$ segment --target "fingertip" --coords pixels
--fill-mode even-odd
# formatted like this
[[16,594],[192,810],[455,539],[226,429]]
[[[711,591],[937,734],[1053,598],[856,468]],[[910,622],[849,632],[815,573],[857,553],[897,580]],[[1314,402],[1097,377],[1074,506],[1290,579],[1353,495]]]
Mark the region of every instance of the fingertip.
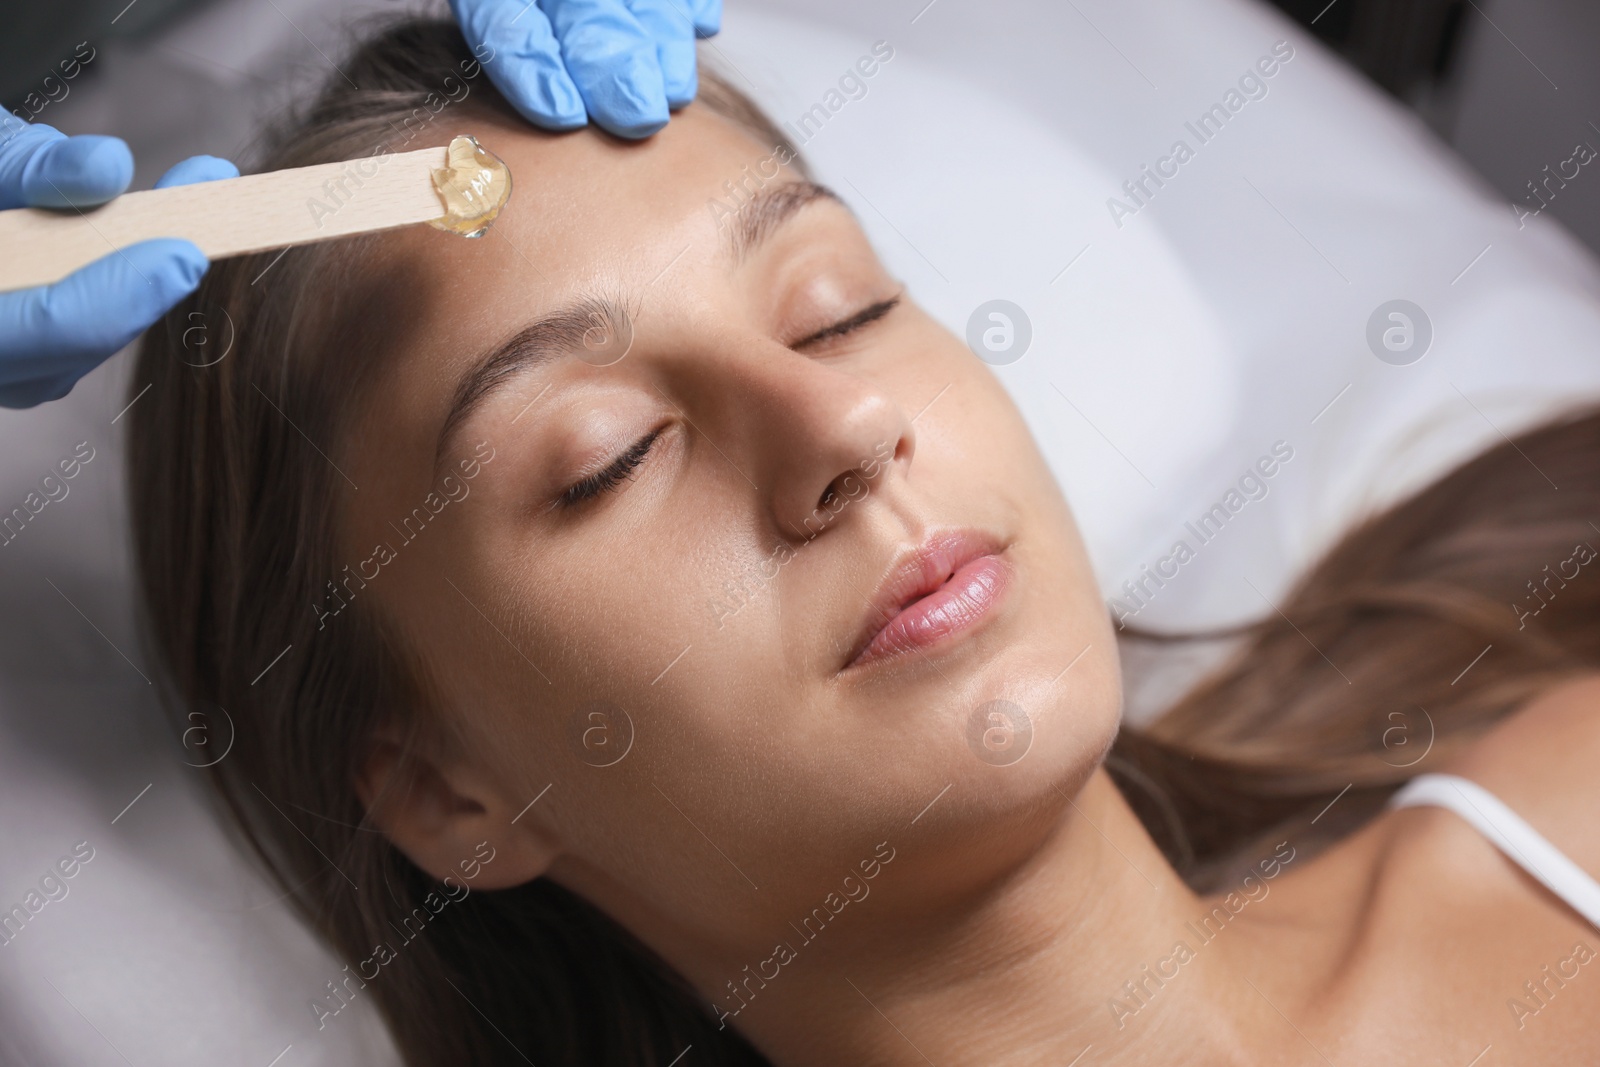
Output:
[[197,288],[209,266],[209,260],[197,246],[185,239],[165,238],[139,242],[83,268],[60,283],[57,299],[82,307],[82,327],[86,347],[111,351],[119,350]]
[[595,123],[613,135],[630,140],[642,140],[658,132],[667,125],[667,120],[642,119],[631,123],[626,123],[596,115],[594,119]]
[[159,239],[135,244],[95,260],[52,285],[0,295],[0,362],[9,363],[10,384],[0,381],[0,406],[28,407],[64,396],[78,379],[130,343],[194,290],[210,263],[201,250],[189,240]]
[[516,108],[528,122],[541,129],[555,133],[571,132],[585,127],[590,123],[587,114],[575,115],[553,115],[544,110],[521,106]]
[[658,47],[658,57],[665,98],[669,109],[675,110],[684,106],[693,100],[698,86],[696,54],[692,39],[684,38],[680,40],[662,41]]
[[580,128],[587,124],[588,116],[582,96],[577,87],[555,57],[540,55],[505,61],[500,71],[500,79],[508,83],[503,89],[515,108],[529,121],[542,128],[555,131],[567,131]]
[[199,155],[181,161],[172,167],[156,181],[154,188],[160,189],[239,177],[238,167],[229,160],[207,155]]
[[166,238],[142,242],[125,251],[131,252],[137,250],[141,257],[149,257],[155,272],[152,277],[158,276],[167,279],[173,303],[196,288],[209,268],[209,257],[192,241],[180,238]]
[[26,409],[63,398],[72,391],[79,378],[72,373],[41,380],[27,380],[0,387],[0,407],[19,410]]
[[698,93],[698,73],[692,66],[686,77],[680,77],[668,83],[666,93],[669,110],[676,111],[692,102]]
[[721,30],[722,7],[721,0],[703,0],[697,3],[693,18],[696,36],[700,38],[715,36]]
[[589,122],[583,97],[563,63],[558,42],[547,15],[530,0],[513,14],[505,4],[487,0],[451,0],[451,4],[476,55],[486,48],[490,54],[481,61],[493,84],[522,117],[539,128],[559,132],[581,128]]
[[131,150],[121,138],[101,135],[79,135],[50,142],[41,147],[28,162],[23,176],[22,191],[26,202],[33,206],[62,208],[97,205],[120,195],[131,183],[134,166]]
[[[83,268],[66,281],[84,274],[84,291],[102,290],[122,295],[124,312],[129,319],[147,319],[142,328],[196,289],[209,267],[209,259],[199,247],[189,240],[178,238],[161,238],[136,243]],[[89,272],[98,272],[92,279]]]
[[612,134],[629,139],[642,139],[658,131],[668,123],[669,111],[662,73],[657,63],[635,62],[619,70],[601,72],[587,84],[580,83],[591,120]]

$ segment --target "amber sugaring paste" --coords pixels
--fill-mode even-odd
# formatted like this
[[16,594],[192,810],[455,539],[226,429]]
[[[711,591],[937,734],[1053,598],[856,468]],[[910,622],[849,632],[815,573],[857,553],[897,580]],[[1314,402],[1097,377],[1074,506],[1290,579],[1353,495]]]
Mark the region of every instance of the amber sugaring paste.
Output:
[[511,174],[504,161],[483,147],[474,137],[464,135],[453,138],[447,149],[447,166],[433,171],[433,183],[446,209],[445,215],[429,224],[437,228],[466,237],[479,237],[487,232],[508,199],[511,191]]

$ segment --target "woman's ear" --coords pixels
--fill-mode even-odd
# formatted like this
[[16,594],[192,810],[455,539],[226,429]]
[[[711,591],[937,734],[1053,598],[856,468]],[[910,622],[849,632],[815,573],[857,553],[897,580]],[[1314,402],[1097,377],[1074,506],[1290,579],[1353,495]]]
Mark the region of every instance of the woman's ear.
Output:
[[442,764],[414,750],[408,754],[393,738],[375,738],[354,785],[372,823],[417,866],[439,880],[448,876],[479,889],[502,889],[524,884],[544,874],[560,851],[559,843],[533,820],[521,819],[528,805],[505,795],[484,772],[458,763]]

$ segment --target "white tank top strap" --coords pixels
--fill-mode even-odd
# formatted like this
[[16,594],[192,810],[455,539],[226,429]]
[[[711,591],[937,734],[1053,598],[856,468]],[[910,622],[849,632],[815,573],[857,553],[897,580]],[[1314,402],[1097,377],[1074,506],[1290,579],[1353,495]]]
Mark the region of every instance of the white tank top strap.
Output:
[[1424,805],[1447,807],[1478,830],[1505,855],[1600,930],[1600,883],[1488,790],[1465,778],[1444,774],[1423,774],[1413,779],[1393,796],[1388,804],[1395,808]]

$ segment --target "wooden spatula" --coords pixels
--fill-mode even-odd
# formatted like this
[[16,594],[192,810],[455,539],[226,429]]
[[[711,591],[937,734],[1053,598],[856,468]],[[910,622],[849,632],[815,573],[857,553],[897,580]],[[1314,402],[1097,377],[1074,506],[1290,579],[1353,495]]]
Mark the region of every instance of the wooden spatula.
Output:
[[427,222],[467,235],[484,232],[510,192],[510,178],[502,162],[468,137],[458,137],[450,145],[156,190],[128,193],[102,206],[83,209],[17,209],[0,212],[0,292],[50,284],[113,251],[152,237],[188,238],[213,259]]

